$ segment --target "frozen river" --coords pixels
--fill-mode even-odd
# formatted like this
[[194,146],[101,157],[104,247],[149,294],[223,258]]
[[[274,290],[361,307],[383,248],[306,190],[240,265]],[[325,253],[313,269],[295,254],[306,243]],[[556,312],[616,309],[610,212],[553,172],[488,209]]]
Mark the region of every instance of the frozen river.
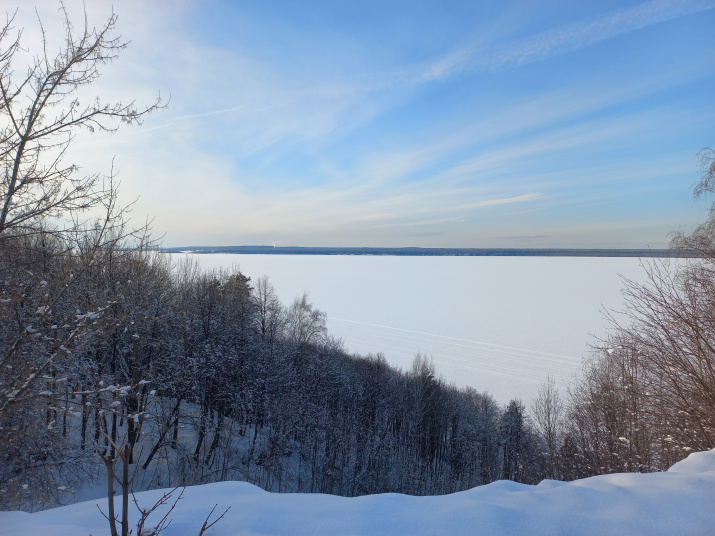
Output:
[[630,279],[645,280],[645,273],[637,258],[519,257],[439,257],[204,254],[195,256],[204,268],[237,267],[252,279],[267,274],[284,304],[288,304],[297,296],[307,291],[310,301],[327,314],[329,333],[343,339],[346,351],[364,354],[382,352],[391,364],[407,370],[417,352],[431,356],[438,371],[446,381],[488,392],[502,403],[516,396],[529,403],[548,373],[555,377],[560,386],[576,372],[594,339],[607,333],[604,309],[619,309],[623,304],[620,274]]

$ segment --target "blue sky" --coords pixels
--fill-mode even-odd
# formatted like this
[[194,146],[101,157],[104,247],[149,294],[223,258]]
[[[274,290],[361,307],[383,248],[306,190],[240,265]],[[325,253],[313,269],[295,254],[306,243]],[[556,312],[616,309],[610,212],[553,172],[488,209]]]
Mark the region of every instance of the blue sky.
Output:
[[[142,127],[122,130],[113,136],[80,136],[71,155],[88,171],[108,171],[114,156],[126,201],[139,197],[133,217],[154,216],[154,230],[167,246],[269,244],[311,246],[538,247],[664,247],[670,231],[691,226],[704,219],[709,202],[692,200],[692,186],[698,177],[696,154],[701,147],[715,145],[715,0],[483,2],[372,1],[128,1],[115,5],[119,33],[132,43],[92,90],[110,97],[148,102],[159,91],[172,97],[169,108],[148,118]],[[34,11],[24,4],[17,15],[29,47],[37,33]],[[37,7],[51,37],[58,38],[56,2],[46,1]],[[90,24],[99,24],[111,11],[111,2],[98,1],[86,6]],[[81,13],[82,3],[68,2],[71,15]]]

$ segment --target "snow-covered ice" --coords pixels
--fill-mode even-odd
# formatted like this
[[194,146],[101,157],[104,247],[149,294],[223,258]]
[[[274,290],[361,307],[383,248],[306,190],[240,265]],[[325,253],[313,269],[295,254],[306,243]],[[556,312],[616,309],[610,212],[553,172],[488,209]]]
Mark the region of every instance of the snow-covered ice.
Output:
[[[638,258],[521,257],[397,256],[363,256],[204,254],[192,255],[205,268],[238,268],[253,279],[267,274],[285,305],[304,292],[308,292],[310,301],[327,313],[329,333],[343,339],[347,350],[364,354],[382,352],[392,365],[408,370],[417,351],[433,358],[438,371],[447,381],[489,392],[502,404],[517,396],[528,403],[548,375],[555,377],[559,385],[578,371],[582,358],[595,340],[592,335],[604,336],[607,325],[601,310],[622,308],[621,275],[637,281],[646,281],[645,273]],[[174,260],[186,255],[173,255]]]
[[[351,498],[312,494],[273,494],[243,482],[226,482],[188,488],[171,516],[173,521],[162,536],[195,536],[213,506],[219,504],[213,518],[230,506],[230,510],[222,520],[207,532],[207,536],[306,536],[489,535],[668,535],[705,536],[715,534],[715,454],[715,450],[693,454],[663,473],[602,475],[572,482],[544,481],[535,487],[502,480],[466,491],[444,496],[418,497],[395,494],[385,494]],[[0,512],[0,536],[71,536],[86,535],[103,536],[109,534],[108,524],[98,510],[97,504],[106,511],[105,500],[86,502],[31,514],[20,512]],[[136,494],[143,507],[152,506],[164,492],[156,490]],[[164,513],[159,509],[155,514],[158,520]]]

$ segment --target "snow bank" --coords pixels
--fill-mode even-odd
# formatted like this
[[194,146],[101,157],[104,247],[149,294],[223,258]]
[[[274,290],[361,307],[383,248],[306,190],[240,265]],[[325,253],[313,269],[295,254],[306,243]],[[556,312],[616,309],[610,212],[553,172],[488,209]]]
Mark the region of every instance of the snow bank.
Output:
[[[350,498],[312,494],[273,494],[243,482],[226,482],[188,488],[172,515],[173,522],[162,536],[195,536],[214,504],[218,504],[217,513],[231,506],[230,510],[220,522],[207,532],[207,536],[300,535],[312,536],[361,535],[525,535],[619,535],[706,535],[715,533],[715,454],[715,450],[693,454],[664,473],[604,475],[571,482],[543,481],[537,487],[502,481],[451,495],[427,497],[387,494]],[[72,536],[92,534],[98,536],[110,534],[106,523],[96,505],[106,511],[106,501],[90,501],[38,513],[0,512],[0,536]],[[153,505],[162,494],[160,490],[138,493],[138,499],[143,506]],[[157,510],[157,520],[164,514]]]

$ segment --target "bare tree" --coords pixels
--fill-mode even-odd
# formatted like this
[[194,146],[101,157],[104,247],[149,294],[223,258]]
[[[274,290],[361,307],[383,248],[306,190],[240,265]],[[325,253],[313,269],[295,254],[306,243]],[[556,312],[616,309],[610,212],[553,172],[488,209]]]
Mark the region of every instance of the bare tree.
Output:
[[715,300],[715,269],[710,258],[683,260],[674,265],[654,261],[648,267],[649,283],[644,285],[629,281],[624,291],[631,325],[621,330],[628,350],[634,354],[643,370],[641,381],[647,388],[650,401],[649,407],[664,439],[668,438],[685,450],[703,450],[715,447]]
[[311,343],[315,344],[319,343],[326,333],[326,315],[309,302],[307,293],[304,293],[300,298],[296,298],[288,309],[286,313],[285,321],[289,339],[296,345],[307,344]]
[[[13,64],[20,50],[22,31],[13,30],[13,16],[8,15],[0,33],[0,247],[7,256],[19,247],[36,247],[54,239],[52,255],[70,251],[81,262],[63,288],[76,284],[85,271],[101,263],[106,254],[134,239],[146,239],[146,227],[130,230],[126,221],[127,208],[119,205],[114,174],[104,177],[99,174],[82,175],[77,164],[64,162],[66,153],[79,129],[98,131],[115,131],[121,122],[132,124],[140,123],[145,115],[163,106],[160,98],[147,107],[137,108],[134,103],[104,103],[98,96],[85,105],[79,101],[78,91],[99,79],[101,67],[114,59],[126,45],[119,37],[113,37],[117,17],[113,13],[99,29],[89,27],[86,18],[80,31],[76,31],[62,5],[65,34],[60,51],[52,56],[48,51],[54,48],[42,28],[42,51],[22,73],[15,72]],[[75,329],[56,347],[45,351],[47,358],[37,367],[24,360],[21,366],[14,368],[14,381],[0,389],[0,413],[10,402],[20,400],[38,375],[47,370],[52,360],[61,356],[81,332]],[[51,298],[38,303],[34,317],[20,330],[13,343],[0,352],[0,362],[8,366],[29,338],[39,339],[38,326],[47,324],[53,308],[65,291],[60,287]],[[4,266],[6,274],[19,267],[20,257]],[[97,209],[84,221],[81,216],[91,209]],[[107,303],[96,305],[98,311]]]
[[[703,258],[715,258],[715,202],[710,208],[707,220],[699,225],[690,233],[681,230],[674,234],[671,246],[682,251],[695,252]],[[698,157],[701,174],[700,179],[694,188],[694,197],[698,199],[715,193],[715,148],[703,148],[698,152]]]
[[549,375],[540,389],[537,398],[533,401],[531,409],[535,430],[542,441],[546,449],[547,471],[549,478],[555,479],[559,478],[558,471],[558,452],[561,445],[563,430],[564,407],[553,377]]
[[[689,233],[675,233],[671,246],[685,255],[678,259],[653,259],[642,261],[648,279],[643,283],[625,279],[623,288],[625,321],[612,320],[612,331],[584,368],[583,377],[570,388],[569,420],[570,436],[580,446],[581,454],[591,467],[591,472],[626,471],[643,471],[664,469],[693,450],[705,450],[715,448],[715,295],[715,204],[712,205],[707,220]],[[715,192],[715,150],[703,149],[699,154],[702,176],[694,191],[696,197]]]
[[580,378],[569,386],[569,400],[567,434],[579,447],[581,458],[579,471],[574,475],[565,470],[566,476],[578,476],[628,471],[641,472],[668,468],[661,465],[655,454],[658,439],[654,431],[654,423],[649,412],[651,401],[647,393],[646,372],[640,361],[638,354],[627,340],[627,333],[620,333],[608,342],[614,346],[594,349],[594,355],[584,363]]
[[281,305],[274,288],[266,276],[258,278],[255,288],[254,297],[261,338],[271,343],[279,334],[284,322],[284,313]]
[[[139,124],[145,115],[164,106],[160,98],[144,108],[132,103],[106,103],[96,96],[80,103],[80,97],[100,76],[102,67],[116,58],[126,44],[114,34],[117,17],[112,13],[99,28],[91,28],[86,19],[77,31],[63,5],[59,4],[65,30],[59,46],[51,41],[41,24],[40,51],[25,68],[16,64],[21,58],[22,30],[13,27],[15,16],[8,14],[0,28],[0,441],[4,468],[18,484],[25,469],[51,466],[53,450],[60,451],[59,442],[66,433],[66,418],[75,399],[69,396],[77,381],[78,356],[90,349],[92,339],[103,329],[105,312],[123,299],[119,280],[99,288],[94,282],[112,263],[148,246],[148,225],[131,228],[128,222],[128,207],[119,203],[115,173],[82,175],[78,164],[65,161],[69,149],[78,132],[115,131],[121,123]],[[99,389],[93,370],[86,370],[95,391]],[[41,421],[35,418],[39,413],[47,416]]]
[[99,174],[81,175],[77,164],[65,162],[64,157],[77,131],[82,128],[91,132],[116,130],[121,122],[129,124],[140,123],[145,115],[163,106],[160,97],[148,107],[137,108],[135,103],[104,103],[98,96],[86,104],[79,101],[79,89],[94,83],[100,76],[100,68],[115,59],[127,44],[113,34],[118,17],[113,13],[99,29],[89,27],[85,16],[83,28],[77,32],[63,7],[65,35],[63,45],[57,54],[50,55],[51,44],[42,28],[42,53],[35,57],[24,73],[15,73],[13,64],[21,43],[21,31],[12,33],[13,17],[8,15],[5,25],[0,30],[0,159],[0,236],[37,233],[37,222],[55,218],[66,225],[59,230],[79,230],[77,214],[99,205],[106,205],[115,192],[111,185],[104,184]]

